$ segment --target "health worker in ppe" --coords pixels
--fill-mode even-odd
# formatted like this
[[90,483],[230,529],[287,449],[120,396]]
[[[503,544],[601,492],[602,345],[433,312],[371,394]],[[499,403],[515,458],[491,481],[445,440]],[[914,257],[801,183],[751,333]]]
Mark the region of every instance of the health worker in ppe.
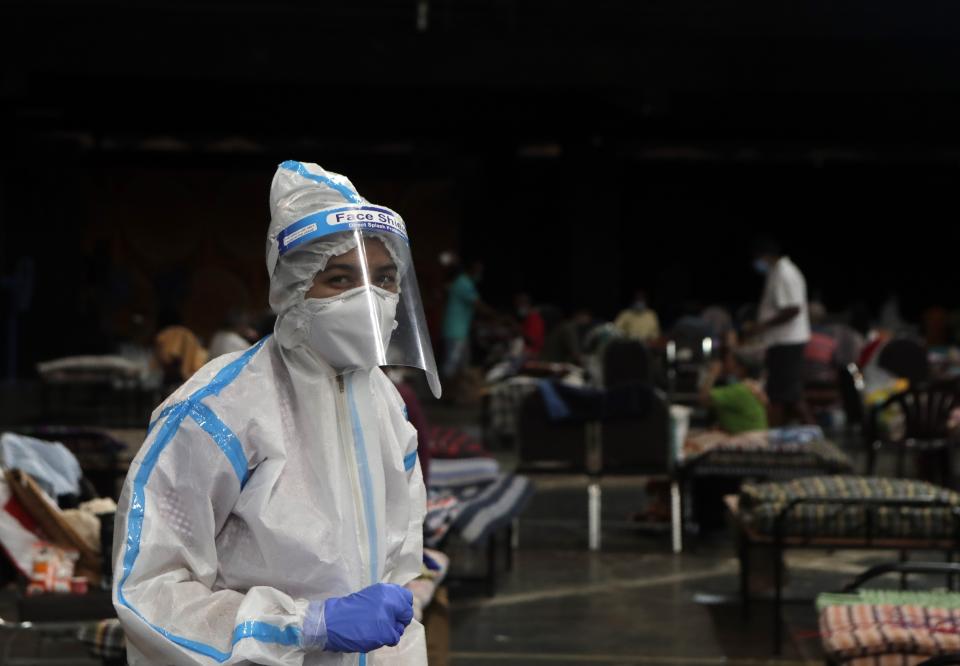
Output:
[[427,664],[423,628],[413,619],[412,596],[403,586],[421,572],[425,491],[417,458],[417,438],[399,394],[380,366],[405,365],[423,369],[435,396],[440,390],[403,220],[394,211],[367,203],[346,178],[313,164],[288,161],[278,167],[270,192],[271,220],[266,244],[271,306],[278,316],[274,334],[245,351],[226,354],[205,365],[155,411],[144,445],[132,464],[118,506],[114,555],[114,603],[125,631],[131,664]]

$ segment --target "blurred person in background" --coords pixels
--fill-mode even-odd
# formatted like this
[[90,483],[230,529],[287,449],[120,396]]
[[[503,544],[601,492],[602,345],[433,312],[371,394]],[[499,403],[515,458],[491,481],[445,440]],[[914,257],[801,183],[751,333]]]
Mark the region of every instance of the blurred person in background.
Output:
[[[724,353],[723,360],[716,360],[711,363],[699,391],[699,401],[701,405],[712,410],[720,428],[733,434],[768,429],[767,411],[768,399],[760,380],[763,370],[762,365],[754,362],[749,356],[728,348]],[[716,386],[721,377],[727,379],[724,386]]]
[[524,343],[524,351],[527,358],[534,359],[538,358],[543,348],[545,341],[545,322],[538,309],[533,306],[529,293],[521,292],[514,295],[514,311]]
[[475,311],[488,315],[495,315],[494,311],[481,300],[477,285],[482,280],[484,269],[483,262],[473,261],[467,270],[463,270],[449,286],[443,324],[444,356],[442,371],[444,378],[454,378],[470,363],[470,333]]
[[161,321],[169,323],[160,328],[154,337],[153,351],[155,363],[162,373],[164,386],[173,387],[187,380],[209,360],[209,353],[197,335],[187,327],[179,323],[179,316],[168,313],[161,316]]
[[660,323],[656,312],[650,308],[646,292],[639,288],[635,293],[633,301],[630,306],[619,313],[614,322],[616,329],[625,337],[642,342],[646,342],[660,336]]
[[594,321],[591,311],[587,308],[581,307],[573,311],[572,315],[555,327],[551,333],[547,336],[541,356],[543,361],[558,363],[569,363],[583,367],[584,362],[583,353],[583,342]]
[[765,345],[766,390],[769,401],[769,421],[772,426],[782,426],[793,417],[808,425],[814,421],[804,398],[804,351],[811,334],[808,312],[806,280],[798,267],[786,256],[782,254],[779,243],[770,237],[760,237],[754,244],[754,269],[766,278],[758,310],[758,321],[744,327],[744,333],[749,337],[761,339]]

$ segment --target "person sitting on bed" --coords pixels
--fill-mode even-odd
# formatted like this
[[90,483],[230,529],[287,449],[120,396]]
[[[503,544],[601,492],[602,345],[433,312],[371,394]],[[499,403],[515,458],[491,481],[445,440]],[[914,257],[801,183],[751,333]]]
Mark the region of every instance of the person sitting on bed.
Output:
[[[766,410],[767,397],[758,380],[762,367],[759,363],[751,363],[748,355],[727,347],[722,360],[712,361],[700,389],[699,400],[703,406],[711,408],[715,414],[720,428],[732,434],[767,429],[768,425]],[[658,478],[647,482],[646,491],[648,502],[645,514],[633,514],[630,519],[663,522],[670,519],[669,484]],[[716,383],[725,374],[728,380],[726,385],[717,387]]]
[[[746,355],[727,348],[722,361],[718,360],[711,363],[700,389],[699,398],[701,404],[712,409],[717,419],[720,428],[733,434],[750,431],[766,430],[768,426],[767,415],[768,400],[763,388],[758,380],[762,368],[750,362]],[[717,380],[725,374],[729,380],[725,386],[716,387]]]

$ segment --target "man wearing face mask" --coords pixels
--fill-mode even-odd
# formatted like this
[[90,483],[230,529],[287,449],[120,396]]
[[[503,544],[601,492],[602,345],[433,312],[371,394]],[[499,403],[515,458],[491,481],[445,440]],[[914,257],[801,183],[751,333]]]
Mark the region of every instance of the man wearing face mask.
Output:
[[781,254],[779,244],[771,238],[759,238],[754,245],[754,269],[766,277],[758,312],[758,322],[744,331],[748,337],[760,336],[766,346],[765,363],[767,373],[766,392],[769,399],[769,419],[771,427],[783,425],[787,419],[795,416],[805,423],[812,423],[812,417],[803,395],[804,349],[810,338],[811,331],[807,306],[807,294],[805,278],[797,266],[788,257]]
[[626,337],[637,341],[644,342],[660,337],[660,326],[656,312],[648,306],[646,293],[642,290],[638,289],[635,293],[632,305],[620,312],[615,320],[614,325],[619,332]]
[[126,633],[130,664],[427,664],[423,627],[413,620],[412,595],[402,586],[420,574],[425,491],[417,458],[417,433],[407,420],[403,400],[379,367],[387,365],[420,367],[437,398],[440,390],[403,220],[392,210],[366,202],[347,179],[313,164],[288,161],[278,167],[271,189],[267,257],[271,306],[278,316],[274,334],[246,351],[228,354],[206,365],[154,412],[145,443],[131,467],[117,510],[114,603]]

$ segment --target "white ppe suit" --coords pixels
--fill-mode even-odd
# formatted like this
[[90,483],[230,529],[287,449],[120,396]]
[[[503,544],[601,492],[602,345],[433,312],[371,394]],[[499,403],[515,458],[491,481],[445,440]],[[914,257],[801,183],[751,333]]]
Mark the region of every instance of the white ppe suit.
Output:
[[[271,258],[271,301],[280,316],[275,333],[247,350],[222,356],[207,364],[155,411],[145,443],[131,466],[118,506],[114,551],[114,603],[126,633],[130,664],[427,664],[423,627],[413,620],[395,648],[382,648],[367,655],[305,650],[303,624],[308,604],[354,593],[376,582],[406,584],[421,572],[425,491],[416,453],[417,437],[398,392],[378,366],[341,373],[304,346],[302,337],[283,329],[284,315],[303,302],[307,284],[283,289],[285,258]],[[275,239],[278,213],[275,206],[271,234]]]

